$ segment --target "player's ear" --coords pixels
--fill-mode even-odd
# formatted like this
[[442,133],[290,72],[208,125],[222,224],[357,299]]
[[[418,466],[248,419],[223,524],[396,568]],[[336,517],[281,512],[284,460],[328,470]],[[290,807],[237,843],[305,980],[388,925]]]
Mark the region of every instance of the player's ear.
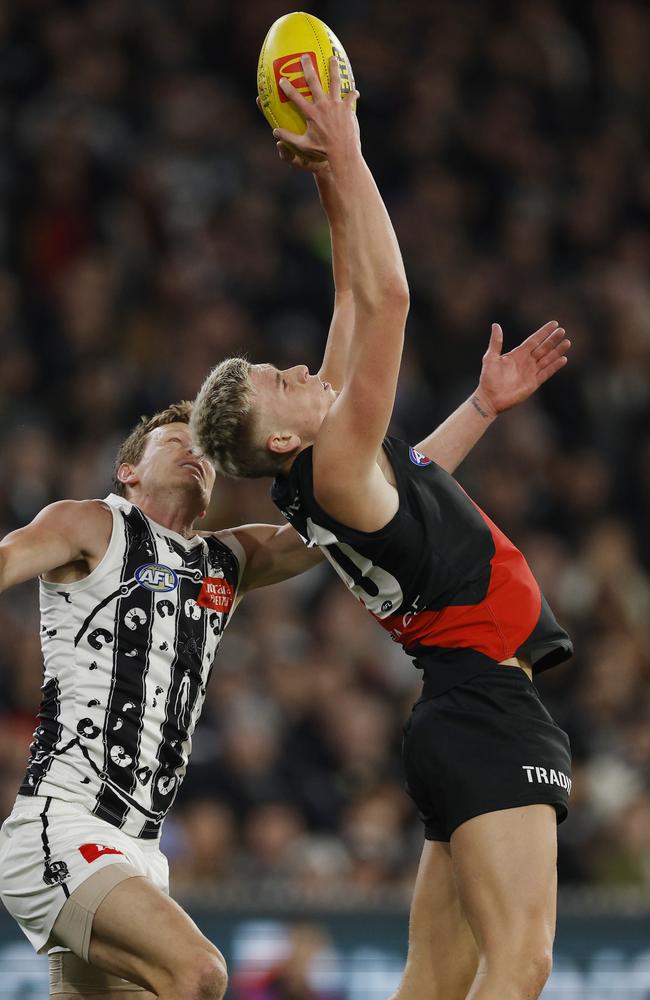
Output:
[[127,463],[121,463],[117,470],[116,477],[121,484],[125,486],[136,486],[138,479],[134,466]]
[[269,451],[279,455],[287,455],[299,448],[301,444],[301,440],[299,436],[294,433],[286,431],[287,432],[277,432],[269,436],[267,440],[267,447]]

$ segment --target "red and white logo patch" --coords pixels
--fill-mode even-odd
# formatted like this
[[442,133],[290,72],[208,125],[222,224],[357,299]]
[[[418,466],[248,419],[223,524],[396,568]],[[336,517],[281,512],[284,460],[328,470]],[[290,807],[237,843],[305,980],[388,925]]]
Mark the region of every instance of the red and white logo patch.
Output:
[[409,451],[409,456],[412,463],[418,466],[423,467],[432,464],[432,460],[425,455],[414,448],[410,446]]
[[95,843],[87,843],[80,846],[79,850],[87,863],[91,864],[100,857],[106,855],[119,855],[123,856],[123,852],[111,847]]
[[205,577],[196,603],[201,607],[220,612],[229,612],[232,606],[234,599],[234,589],[228,581],[222,578]]
[[283,77],[289,81],[295,89],[308,99],[313,99],[310,88],[305,78],[301,60],[303,54],[309,56],[320,81],[320,73],[315,52],[310,51],[303,53],[295,53],[286,55],[274,60],[273,65],[278,96],[282,104],[290,101],[279,86],[279,81]]

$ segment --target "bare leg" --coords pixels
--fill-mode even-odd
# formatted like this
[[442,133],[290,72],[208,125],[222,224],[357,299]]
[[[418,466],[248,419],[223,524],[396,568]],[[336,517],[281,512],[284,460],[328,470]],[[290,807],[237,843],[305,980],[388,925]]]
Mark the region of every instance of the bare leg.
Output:
[[464,1000],[477,971],[478,950],[468,923],[462,911],[453,871],[449,844],[436,841],[425,841],[415,885],[410,914],[408,955],[402,981],[392,1000]]
[[[88,957],[91,964],[148,990],[161,1000],[222,1000],[227,984],[226,966],[222,954],[204,936],[188,915],[171,899],[144,877],[132,877],[118,884],[106,897],[95,913]],[[144,1000],[146,994],[136,992],[131,1000]],[[113,1000],[124,1000],[125,995],[118,992]]]
[[478,972],[467,995],[467,1000],[537,1000],[550,973],[556,914],[556,868],[557,846],[556,815],[552,806],[540,804],[490,813],[470,820],[457,829],[451,839],[451,853],[462,905],[479,947],[480,960]]

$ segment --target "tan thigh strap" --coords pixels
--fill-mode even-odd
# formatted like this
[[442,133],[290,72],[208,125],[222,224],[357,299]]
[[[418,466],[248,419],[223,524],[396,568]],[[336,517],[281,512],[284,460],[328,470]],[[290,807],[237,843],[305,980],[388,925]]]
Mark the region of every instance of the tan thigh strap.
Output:
[[68,948],[87,963],[88,959],[93,920],[98,907],[114,887],[126,879],[141,875],[130,864],[119,862],[104,867],[84,881],[69,897],[62,908],[52,929],[50,944]]
[[143,988],[105,972],[85,962],[70,952],[56,952],[49,955],[50,982],[50,996],[64,995],[69,996],[82,996],[105,993],[126,992],[145,992]]

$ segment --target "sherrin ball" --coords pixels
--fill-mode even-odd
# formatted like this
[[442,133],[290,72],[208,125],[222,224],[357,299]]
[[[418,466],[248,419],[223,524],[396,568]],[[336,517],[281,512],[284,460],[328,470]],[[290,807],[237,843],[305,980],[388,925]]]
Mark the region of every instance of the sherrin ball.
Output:
[[272,128],[283,128],[302,135],[306,130],[306,123],[302,116],[279,87],[279,81],[284,76],[306,99],[313,99],[305,78],[300,60],[303,54],[309,55],[325,92],[329,90],[330,83],[329,58],[336,56],[340,70],[342,96],[355,89],[354,80],[349,60],[339,40],[327,25],[315,16],[302,12],[294,12],[283,16],[273,23],[264,40],[259,57],[257,79],[259,100],[262,112]]

